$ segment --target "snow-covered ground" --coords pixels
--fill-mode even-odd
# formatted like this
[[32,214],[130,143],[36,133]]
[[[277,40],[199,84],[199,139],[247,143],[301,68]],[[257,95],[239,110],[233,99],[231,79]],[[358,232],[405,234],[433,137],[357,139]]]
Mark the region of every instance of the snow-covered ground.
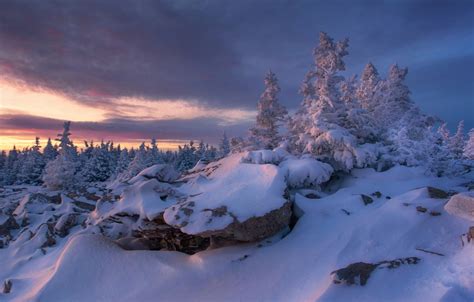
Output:
[[[469,190],[464,184],[472,180],[472,175],[461,178],[438,178],[426,176],[421,168],[396,167],[384,172],[365,169],[353,170],[351,175],[333,181],[319,194],[323,198],[315,199],[303,190],[292,189],[296,212],[301,216],[291,231],[284,230],[265,240],[202,251],[192,255],[172,251],[126,250],[98,231],[105,220],[116,219],[116,214],[126,213],[137,216],[136,225],[143,219],[153,220],[160,211],[171,211],[163,217],[171,224],[180,222],[171,206],[194,201],[193,211],[181,231],[192,233],[202,232],[203,220],[198,214],[207,208],[219,208],[224,204],[238,222],[284,205],[285,186],[299,184],[317,185],[327,180],[332,172],[318,162],[300,162],[293,158],[275,165],[240,162],[240,158],[233,156],[193,172],[182,180],[188,182],[175,185],[144,177],[134,180],[134,184],[124,190],[120,198],[111,196],[93,211],[83,210],[88,207],[74,201],[91,202],[87,197],[64,196],[49,208],[28,205],[26,192],[46,190],[34,187],[18,192],[6,191],[0,208],[15,207],[18,215],[27,211],[33,234],[21,227],[13,232],[13,239],[8,246],[0,250],[0,281],[9,281],[11,288],[9,293],[0,294],[0,301],[474,301],[474,242],[468,243],[465,234],[474,224],[467,213],[447,212],[444,207],[450,197],[431,198],[428,185],[449,192],[463,192]],[[335,284],[333,272],[356,262],[375,263],[417,256],[419,261],[394,268],[379,266],[373,272],[365,285]],[[68,229],[69,235],[55,237],[55,243],[47,244],[40,232],[48,233],[48,221],[60,221],[59,216],[72,213],[83,223]],[[102,196],[108,194],[102,188],[90,193]],[[227,220],[218,222],[217,227],[226,227]]]

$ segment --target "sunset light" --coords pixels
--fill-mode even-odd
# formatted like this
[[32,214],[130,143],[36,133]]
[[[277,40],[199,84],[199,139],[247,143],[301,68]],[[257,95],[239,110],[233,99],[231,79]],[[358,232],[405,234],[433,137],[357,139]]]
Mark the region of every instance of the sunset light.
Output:
[[376,302],[474,302],[474,0],[249,0],[65,0],[0,0],[0,301],[93,302]]

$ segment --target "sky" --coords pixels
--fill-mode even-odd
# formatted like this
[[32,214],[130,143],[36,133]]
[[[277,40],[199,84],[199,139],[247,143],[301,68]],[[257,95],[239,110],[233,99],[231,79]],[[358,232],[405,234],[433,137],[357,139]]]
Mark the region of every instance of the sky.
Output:
[[338,40],[348,37],[350,42],[344,75],[359,74],[367,62],[372,62],[383,76],[390,65],[396,63],[409,69],[407,81],[414,100],[426,113],[441,117],[453,131],[460,120],[464,120],[468,130],[474,126],[474,0],[431,1],[379,0],[359,1],[316,1],[248,0],[182,1],[106,0],[96,1],[2,0],[0,4],[0,149],[32,144],[36,135],[42,138],[53,137],[61,130],[63,120],[72,120],[73,140],[113,140],[124,145],[135,145],[156,136],[163,148],[174,148],[178,144],[191,139],[216,143],[225,131],[229,136],[244,135],[254,119],[258,98],[263,89],[263,76],[270,69],[277,74],[281,88],[280,101],[292,111],[302,102],[298,89],[312,62],[312,52],[321,30]]

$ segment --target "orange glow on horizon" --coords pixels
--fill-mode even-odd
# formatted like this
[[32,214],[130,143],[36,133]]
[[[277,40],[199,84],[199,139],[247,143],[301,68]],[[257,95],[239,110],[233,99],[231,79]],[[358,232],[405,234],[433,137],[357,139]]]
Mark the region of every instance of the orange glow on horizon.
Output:
[[[22,136],[0,136],[0,151],[3,150],[8,152],[10,150],[15,146],[17,150],[21,150],[24,148],[34,145],[35,140],[33,134],[33,137],[29,136],[28,137]],[[145,142],[146,145],[150,145],[150,139],[119,139],[117,140],[112,140],[115,146],[119,145],[123,148],[138,148],[141,143]],[[158,148],[162,150],[177,150],[179,145],[183,145],[190,142],[187,140],[157,140]],[[91,138],[85,138],[79,137],[72,135],[71,139],[78,148],[79,150],[84,147],[84,140],[91,141]],[[46,145],[47,141],[46,137],[40,139],[40,144],[42,148]],[[94,145],[101,143],[101,139],[93,139]],[[58,144],[54,139],[55,137],[51,137],[53,145]],[[104,141],[108,141],[105,138]]]

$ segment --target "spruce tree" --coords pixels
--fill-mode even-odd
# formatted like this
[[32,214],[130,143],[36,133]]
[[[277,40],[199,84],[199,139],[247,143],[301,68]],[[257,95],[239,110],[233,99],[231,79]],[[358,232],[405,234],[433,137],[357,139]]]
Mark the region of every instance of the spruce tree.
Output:
[[256,148],[272,149],[278,146],[281,141],[278,129],[287,114],[286,108],[279,103],[277,96],[280,90],[276,76],[273,72],[269,71],[266,75],[264,81],[265,85],[265,89],[259,100],[258,109],[255,126],[250,129],[250,143]]

